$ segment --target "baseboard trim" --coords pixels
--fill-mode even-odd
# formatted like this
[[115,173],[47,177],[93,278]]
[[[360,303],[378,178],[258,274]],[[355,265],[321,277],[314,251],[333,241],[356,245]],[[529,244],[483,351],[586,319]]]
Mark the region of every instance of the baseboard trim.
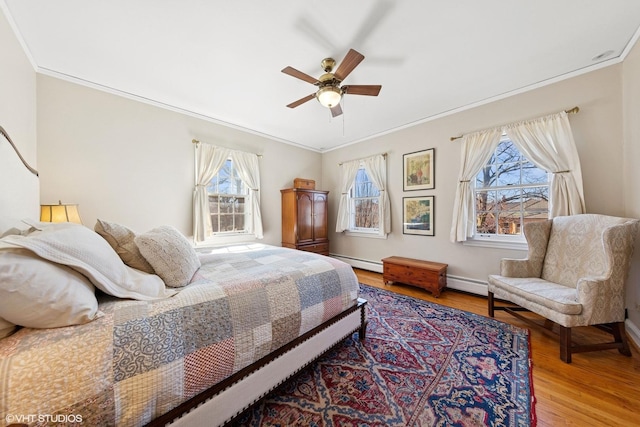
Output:
[[383,266],[381,262],[367,260],[336,254],[329,255],[334,258],[338,259],[350,265],[355,268],[359,268],[364,270],[371,271],[379,273],[383,273]]
[[[488,296],[487,286],[487,282],[474,279],[451,275],[447,274],[447,288],[453,289],[478,295],[484,296]],[[367,260],[336,254],[331,254],[331,257],[338,259],[350,265],[355,268],[381,273],[383,272],[383,266],[381,262]]]
[[625,327],[627,335],[634,344],[636,348],[640,350],[640,328],[629,319],[625,320]]

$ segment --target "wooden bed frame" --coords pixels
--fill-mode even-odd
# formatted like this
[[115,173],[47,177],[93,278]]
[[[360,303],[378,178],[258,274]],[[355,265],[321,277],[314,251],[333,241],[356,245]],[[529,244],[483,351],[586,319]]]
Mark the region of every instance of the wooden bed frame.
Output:
[[[364,340],[366,327],[366,300],[358,299],[357,304],[348,309],[260,360],[245,368],[218,384],[152,421],[148,426],[160,426],[165,425],[182,426],[205,425],[209,426],[220,425],[227,423],[259,400],[272,390],[333,347],[358,330],[359,338]],[[6,222],[0,226],[6,226],[8,222],[28,218],[37,220],[39,216],[39,179],[37,173],[25,164],[15,144],[8,144],[4,137],[9,137],[3,133],[0,137],[0,219]]]

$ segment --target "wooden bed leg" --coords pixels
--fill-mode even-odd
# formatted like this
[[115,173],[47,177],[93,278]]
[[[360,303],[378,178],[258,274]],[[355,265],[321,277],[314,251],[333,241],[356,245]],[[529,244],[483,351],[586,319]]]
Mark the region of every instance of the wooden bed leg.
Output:
[[488,292],[488,313],[489,317],[494,317],[494,295],[492,292]]
[[359,339],[360,341],[364,341],[366,337],[366,332],[367,322],[365,321],[361,326],[358,331],[359,335]]
[[366,329],[368,321],[366,319],[366,307],[367,301],[364,301],[361,306],[361,325],[359,329],[359,339],[360,341],[364,341],[366,337]]
[[560,359],[566,363],[571,363],[571,328],[566,327],[559,325],[560,329],[559,333],[560,337]]

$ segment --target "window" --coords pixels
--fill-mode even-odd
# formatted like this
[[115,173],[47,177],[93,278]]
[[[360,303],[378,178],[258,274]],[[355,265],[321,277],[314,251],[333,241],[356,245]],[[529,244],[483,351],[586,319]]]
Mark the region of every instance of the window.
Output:
[[239,177],[237,172],[231,159],[227,159],[225,163],[218,173],[213,177],[207,186],[207,190],[212,226],[213,235],[246,233],[248,221],[247,217],[251,204],[249,201],[249,193],[246,185]]
[[526,159],[507,136],[504,135],[487,164],[476,176],[474,189],[475,207],[475,238],[482,239],[497,238],[523,240],[523,225],[529,222],[547,220],[549,210],[549,177],[547,172],[537,167]]
[[355,180],[349,192],[349,206],[350,224],[349,231],[355,232],[378,233],[379,229],[380,197],[380,192],[376,185],[373,183],[366,172],[365,168],[361,165],[357,172]]

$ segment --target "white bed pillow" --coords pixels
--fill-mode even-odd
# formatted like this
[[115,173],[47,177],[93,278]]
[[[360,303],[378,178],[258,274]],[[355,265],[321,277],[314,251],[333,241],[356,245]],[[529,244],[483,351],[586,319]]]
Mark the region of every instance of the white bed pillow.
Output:
[[167,289],[159,276],[141,272],[125,265],[110,245],[99,235],[93,231],[81,225],[69,223],[58,223],[46,226],[40,231],[35,231],[26,236],[7,236],[1,240],[31,250],[42,258],[59,264],[68,266],[83,274],[98,288],[108,294],[122,298],[129,298],[139,300],[152,300],[165,298],[174,295],[176,291]]
[[[95,288],[87,278],[73,269],[46,261],[27,249],[17,248],[0,250],[0,320],[17,325],[36,328],[53,328],[87,323],[101,315],[95,295]],[[0,333],[10,326],[0,323]]]
[[201,264],[196,252],[187,239],[178,230],[171,226],[161,226],[147,232],[136,237],[135,241],[141,253],[153,268],[156,273],[163,279],[167,286],[174,287],[182,287],[188,284],[191,280],[196,271],[200,268]]

